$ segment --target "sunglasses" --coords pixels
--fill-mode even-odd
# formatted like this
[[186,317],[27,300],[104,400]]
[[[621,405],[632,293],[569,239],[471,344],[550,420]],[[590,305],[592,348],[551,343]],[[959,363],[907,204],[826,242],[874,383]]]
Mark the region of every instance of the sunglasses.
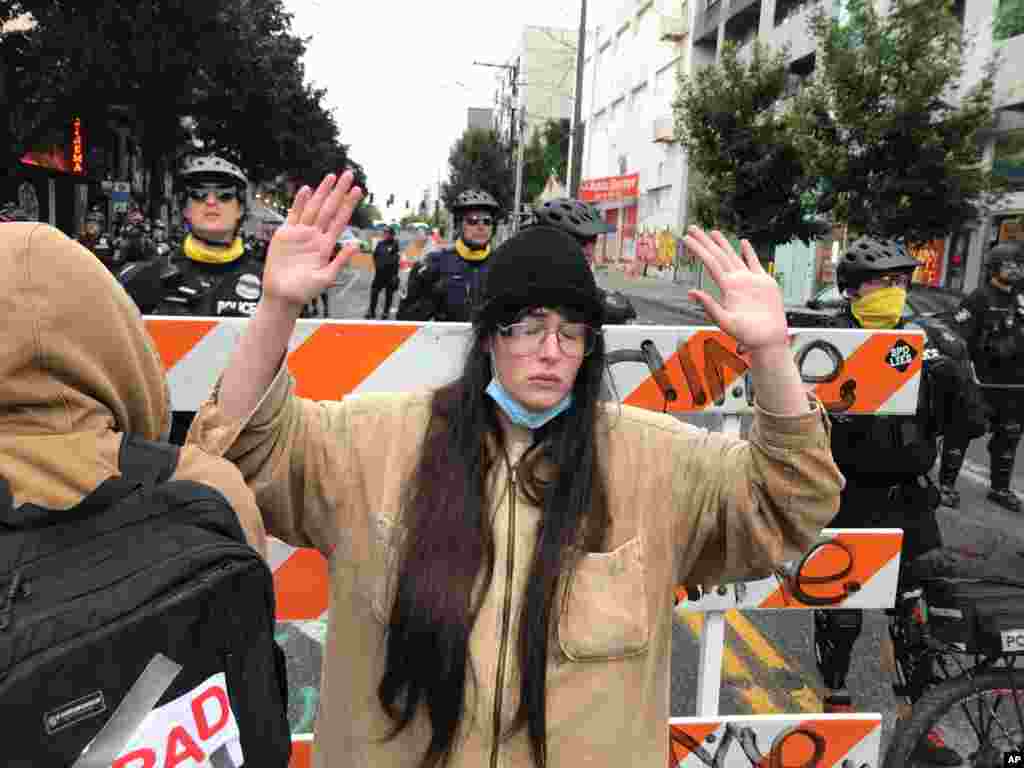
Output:
[[204,187],[191,187],[187,190],[189,198],[193,201],[200,202],[205,201],[210,193],[215,196],[216,200],[222,203],[226,203],[234,201],[238,199],[238,191],[232,187],[202,186]]
[[493,218],[490,216],[481,216],[469,215],[471,216],[466,216],[464,220],[466,224],[474,226],[476,225],[491,226],[493,223]]

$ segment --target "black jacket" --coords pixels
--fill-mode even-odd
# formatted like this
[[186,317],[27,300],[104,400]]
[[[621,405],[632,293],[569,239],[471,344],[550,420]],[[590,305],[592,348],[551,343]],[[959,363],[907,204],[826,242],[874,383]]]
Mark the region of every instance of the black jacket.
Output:
[[[953,411],[958,387],[958,367],[951,358],[952,348],[925,327],[926,338],[922,359],[922,372],[918,394],[918,410],[913,416],[852,416],[837,414],[832,416],[832,450],[834,459],[849,484],[873,487],[885,487],[902,483],[927,474],[937,458],[937,437]],[[847,305],[835,319],[834,326],[841,328],[860,328]],[[908,324],[899,327],[908,330],[922,330],[918,325]],[[894,347],[900,343],[898,338],[893,343]]]
[[373,254],[375,269],[378,273],[389,272],[397,272],[400,265],[400,251],[397,238],[392,238],[389,240],[382,240],[375,246]]
[[190,260],[180,249],[171,259],[171,274],[164,279],[164,295],[152,314],[225,317],[250,317],[254,312],[262,294],[262,276],[264,264],[259,253],[247,247],[239,258],[227,264],[211,264]]
[[956,329],[966,341],[979,378],[984,382],[1003,383],[1024,383],[1024,294],[1017,291],[1006,293],[989,284],[980,287],[965,298],[953,316]]

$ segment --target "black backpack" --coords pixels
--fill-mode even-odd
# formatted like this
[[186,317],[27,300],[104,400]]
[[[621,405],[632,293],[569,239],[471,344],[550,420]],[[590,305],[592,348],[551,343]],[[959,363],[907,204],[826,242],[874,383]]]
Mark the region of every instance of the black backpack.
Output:
[[120,453],[121,477],[108,479],[72,510],[57,511],[26,504],[14,509],[6,483],[0,482],[0,710],[3,714],[3,765],[9,768],[133,768],[176,761],[228,768],[243,766],[287,767],[291,752],[284,657],[274,640],[275,604],[271,570],[246,542],[235,512],[221,492],[191,481],[167,481],[177,465],[178,448],[125,436]]

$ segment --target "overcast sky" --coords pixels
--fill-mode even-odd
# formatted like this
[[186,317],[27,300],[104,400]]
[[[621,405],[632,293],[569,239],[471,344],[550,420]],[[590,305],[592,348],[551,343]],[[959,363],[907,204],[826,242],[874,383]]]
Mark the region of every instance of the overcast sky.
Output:
[[[515,52],[524,24],[578,29],[580,0],[439,0],[429,3],[408,0],[284,0],[293,17],[293,33],[311,38],[304,60],[308,82],[327,90],[327,106],[334,109],[343,142],[350,145],[351,156],[364,167],[378,207],[393,191],[397,206],[383,214],[388,217],[400,215],[407,199],[415,206],[428,186],[446,178],[449,148],[465,129],[468,107],[491,107],[503,70],[476,66],[472,62],[506,63]],[[622,0],[591,0],[588,4],[588,28],[609,7]]]

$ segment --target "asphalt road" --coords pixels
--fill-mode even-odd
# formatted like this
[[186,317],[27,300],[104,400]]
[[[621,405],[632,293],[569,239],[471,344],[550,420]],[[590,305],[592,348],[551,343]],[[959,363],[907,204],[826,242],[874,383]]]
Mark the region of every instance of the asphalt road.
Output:
[[[722,677],[721,714],[820,712],[822,691],[814,660],[810,613],[752,611],[728,616],[726,657]],[[960,510],[939,509],[939,519],[945,544],[983,552],[1024,551],[1024,526],[1021,518],[985,500],[988,484],[988,461],[984,439],[972,443],[960,482],[962,501]],[[292,689],[289,716],[296,733],[310,728],[316,711],[324,622],[305,622],[279,626],[279,638],[289,657],[289,676]],[[885,744],[895,718],[891,683],[880,669],[881,639],[886,629],[886,617],[880,612],[867,612],[863,633],[855,649],[848,685],[858,711],[883,713],[886,726]],[[670,325],[704,324],[703,312],[686,298],[686,288],[659,280],[641,280],[625,286],[638,311],[638,324]],[[679,620],[674,628],[671,687],[671,713],[677,716],[694,715],[700,617]],[[331,318],[362,318],[367,308],[372,274],[351,268],[344,272],[328,297]],[[688,418],[700,426],[718,428],[715,416]],[[1014,488],[1024,488],[1020,462],[1013,475]],[[598,280],[608,287],[621,288],[624,284],[615,277]]]

